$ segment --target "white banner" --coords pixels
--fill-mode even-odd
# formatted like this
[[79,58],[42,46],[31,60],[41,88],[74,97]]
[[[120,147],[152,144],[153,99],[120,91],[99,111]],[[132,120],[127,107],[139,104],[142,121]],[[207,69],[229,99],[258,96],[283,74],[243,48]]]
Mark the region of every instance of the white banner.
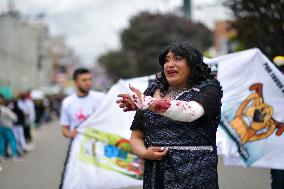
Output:
[[[257,49],[252,49],[223,56],[205,61],[211,65],[216,64],[218,68],[218,79],[223,87],[224,93],[222,111],[222,120],[217,132],[217,139],[218,153],[223,156],[225,164],[230,165],[235,165],[284,169],[284,136],[283,132],[284,126],[284,77],[272,63]],[[73,141],[70,152],[63,179],[63,189],[93,189],[124,188],[132,186],[142,186],[143,161],[131,153],[129,142],[130,132],[129,128],[131,124],[135,112],[124,113],[116,104],[117,94],[128,92],[128,85],[129,83],[143,91],[145,90],[151,77],[144,77],[128,80],[121,80],[111,88],[101,105],[94,114],[78,128],[80,133]]]
[[267,57],[262,54],[260,50],[256,49],[251,49],[215,58],[208,61],[209,64],[218,64],[218,79],[221,83],[224,91],[222,110],[222,118],[217,135],[217,143],[219,148],[219,152],[224,155],[225,164],[230,165],[239,165],[257,167],[263,167],[280,169],[284,169],[284,136],[283,132],[284,128],[284,75],[271,63]]
[[133,119],[135,112],[130,112],[126,113],[121,110],[116,103],[118,93],[128,93],[129,91],[128,86],[130,82],[136,87],[143,91],[147,88],[149,80],[154,77],[144,77],[128,80],[121,80],[111,88],[101,105],[91,117],[78,127],[79,135],[73,140],[63,179],[63,189],[99,189],[120,188],[124,188],[132,186],[142,186],[143,161],[132,153],[131,154],[129,140],[131,133],[129,129]]

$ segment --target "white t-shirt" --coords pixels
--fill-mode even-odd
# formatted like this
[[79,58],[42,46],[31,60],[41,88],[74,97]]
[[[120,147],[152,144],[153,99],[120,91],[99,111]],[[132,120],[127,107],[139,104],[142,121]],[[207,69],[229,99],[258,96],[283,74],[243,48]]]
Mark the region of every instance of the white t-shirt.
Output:
[[93,114],[99,106],[100,104],[103,100],[104,94],[99,92],[91,91],[90,91],[88,95],[84,97],[80,97],[75,94],[69,96],[64,99],[62,104],[61,111],[61,116],[60,121],[61,119],[61,125],[66,126],[71,126],[69,127],[74,128],[76,127],[81,123],[86,120],[89,116]]
[[17,101],[19,108],[27,115],[29,116],[26,119],[26,124],[32,124],[35,120],[35,110],[34,103],[31,99],[27,99],[21,100],[21,99]]

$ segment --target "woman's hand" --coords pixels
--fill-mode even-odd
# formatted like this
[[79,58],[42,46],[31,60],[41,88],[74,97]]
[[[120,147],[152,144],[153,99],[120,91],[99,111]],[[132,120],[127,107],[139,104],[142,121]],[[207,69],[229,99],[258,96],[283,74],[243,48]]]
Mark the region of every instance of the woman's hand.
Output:
[[131,97],[129,94],[118,94],[118,97],[122,98],[116,101],[116,103],[120,105],[119,106],[121,109],[122,107],[124,112],[130,111],[134,111],[138,108],[136,104],[140,104],[139,105],[142,103],[141,98],[142,94],[141,91],[135,88],[130,84],[129,83],[129,88],[133,93]]
[[142,154],[142,158],[150,160],[161,160],[165,157],[167,153],[167,149],[163,147],[150,147]]
[[133,102],[134,102],[138,109],[144,110],[148,109],[151,105],[152,104],[154,103],[155,99],[150,96],[146,96],[141,93],[141,91],[135,88],[130,84],[129,83],[129,87],[132,92],[130,96]]
[[136,105],[136,106],[138,105],[142,107],[142,96],[143,96],[142,92],[134,87],[130,84],[129,83],[129,88],[133,93],[131,97],[133,101]]
[[116,102],[119,106],[119,107],[123,109],[124,112],[130,111],[134,111],[138,108],[137,107],[130,97],[130,95],[128,94],[118,94],[118,97],[122,98],[116,101]]
[[144,134],[142,131],[138,130],[133,130],[131,134],[130,142],[132,150],[132,152],[141,158],[151,160],[162,160],[167,153],[167,149],[163,147],[152,147],[146,148],[144,144]]

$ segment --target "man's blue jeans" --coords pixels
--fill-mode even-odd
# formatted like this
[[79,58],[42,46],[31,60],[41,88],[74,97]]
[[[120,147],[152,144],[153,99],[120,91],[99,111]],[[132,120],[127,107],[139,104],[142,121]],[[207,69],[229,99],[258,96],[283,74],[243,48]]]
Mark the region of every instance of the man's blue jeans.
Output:
[[16,141],[14,135],[11,128],[8,128],[0,125],[0,156],[5,157],[7,156],[6,146],[7,142],[10,144],[12,154],[15,158],[18,154],[17,155],[17,150]]

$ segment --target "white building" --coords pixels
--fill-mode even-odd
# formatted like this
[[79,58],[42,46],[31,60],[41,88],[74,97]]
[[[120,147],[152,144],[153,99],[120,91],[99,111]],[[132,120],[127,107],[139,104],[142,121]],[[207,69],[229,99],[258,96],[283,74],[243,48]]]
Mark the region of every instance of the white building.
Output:
[[58,65],[61,64],[62,60],[72,59],[73,55],[70,55],[70,51],[67,46],[63,37],[50,37],[47,25],[40,19],[23,19],[18,12],[9,10],[11,11],[1,15],[0,16],[0,86],[9,86],[16,92],[24,90],[32,89],[48,85],[55,82],[54,78],[58,69]]

